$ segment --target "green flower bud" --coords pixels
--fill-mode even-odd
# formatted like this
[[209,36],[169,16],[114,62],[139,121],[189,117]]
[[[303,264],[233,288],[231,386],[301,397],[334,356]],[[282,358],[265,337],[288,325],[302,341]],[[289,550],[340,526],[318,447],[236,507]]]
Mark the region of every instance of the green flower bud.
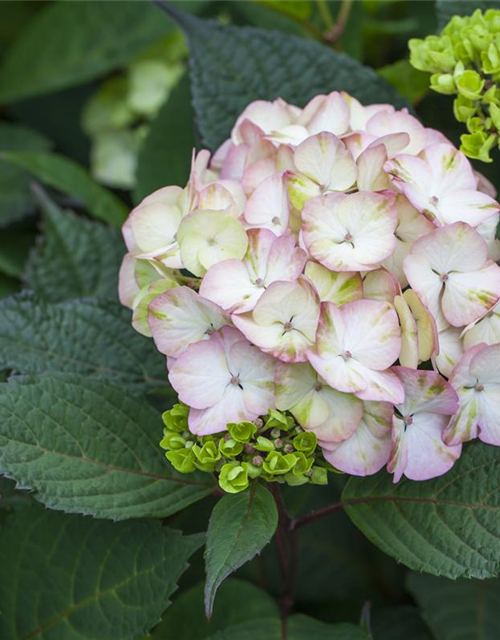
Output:
[[171,409],[162,413],[162,420],[169,431],[183,432],[188,430],[188,421],[189,407],[183,404],[177,404]]
[[315,466],[312,470],[312,474],[309,481],[313,484],[322,485],[328,485],[328,477],[327,470],[324,468]]
[[251,462],[247,462],[248,474],[251,479],[254,479],[262,474],[262,461],[261,463],[256,465],[255,462],[255,457]]
[[466,134],[461,135],[461,151],[470,158],[477,159],[488,163],[493,162],[489,155],[490,150],[495,144],[499,136],[492,134],[488,135],[486,132],[476,132],[478,133]]
[[184,449],[186,444],[186,440],[182,435],[178,433],[173,431],[169,431],[165,429],[164,432],[164,436],[159,445],[164,449],[169,450],[175,450]]
[[268,417],[265,423],[265,429],[272,429],[276,428],[280,430],[284,430],[287,431],[295,425],[295,420],[291,417],[287,416],[283,413],[274,409],[270,409],[269,412]]
[[454,78],[452,74],[432,74],[430,82],[431,82],[430,87],[433,90],[439,93],[447,95],[452,95],[457,93]]
[[196,458],[195,464],[198,469],[208,472],[215,470],[217,461],[221,458],[221,454],[215,442],[211,441],[212,442],[206,442],[201,448],[199,445],[195,444],[192,449]]
[[304,453],[307,455],[313,453],[316,447],[317,443],[317,439],[316,435],[312,432],[308,432],[304,431],[297,435],[293,440],[293,444],[296,450]]
[[458,90],[461,95],[470,100],[477,100],[481,99],[481,93],[484,87],[484,81],[476,71],[470,70],[466,70],[455,79],[456,85]]
[[243,450],[243,444],[231,438],[226,439],[222,437],[219,441],[219,450],[222,456],[226,458],[233,458],[241,454]]
[[455,117],[459,122],[467,122],[468,119],[476,114],[478,110],[477,104],[465,98],[461,95],[458,95],[454,102],[453,108]]
[[425,40],[417,39],[410,39],[409,43],[410,55],[410,63],[417,69],[434,73],[450,73],[454,69],[456,62],[454,51],[451,39],[447,36],[428,36]]
[[303,452],[299,452],[295,453],[296,461],[295,465],[293,468],[293,473],[297,475],[302,475],[307,473],[311,469],[314,462],[314,457],[307,457]]
[[176,450],[169,451],[165,454],[167,458],[174,468],[178,471],[182,473],[189,473],[195,471],[195,456],[192,449],[182,449]]
[[487,50],[481,53],[481,68],[484,73],[489,74],[495,74],[500,72],[500,53],[498,48],[496,44],[492,42],[489,46]]
[[248,465],[244,462],[240,463],[232,462],[224,465],[221,470],[219,477],[219,484],[222,489],[228,493],[238,493],[246,489],[249,485]]
[[489,110],[491,119],[494,126],[497,131],[500,131],[500,109],[496,104],[492,103],[489,106]]
[[254,446],[255,449],[259,451],[265,452],[269,452],[274,451],[274,443],[270,440],[269,439],[262,436],[258,436],[256,444]]
[[291,471],[296,463],[297,459],[295,454],[283,454],[277,451],[273,451],[269,453],[264,461],[263,466],[264,471],[272,475],[282,475]]
[[247,421],[243,421],[239,423],[231,423],[227,425],[229,432],[235,441],[242,443],[247,443],[252,440],[258,428],[251,422]]

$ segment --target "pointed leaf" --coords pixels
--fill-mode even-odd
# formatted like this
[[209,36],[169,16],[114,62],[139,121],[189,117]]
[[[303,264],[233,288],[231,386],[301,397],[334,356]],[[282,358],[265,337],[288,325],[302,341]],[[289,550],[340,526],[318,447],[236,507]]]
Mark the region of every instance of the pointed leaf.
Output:
[[0,468],[5,475],[14,479],[22,486],[36,490],[36,499],[53,509],[86,514],[117,520],[142,517],[165,517],[204,497],[212,491],[213,486],[207,474],[186,476],[177,474],[165,459],[158,444],[162,429],[161,417],[149,404],[126,389],[101,380],[66,374],[48,374],[40,376],[13,379],[0,385]]
[[255,482],[249,490],[233,495],[226,495],[218,502],[213,511],[209,523],[205,556],[206,573],[205,596],[205,606],[207,617],[211,614],[216,593],[218,588],[225,578],[259,553],[265,545],[269,543],[277,527],[278,515],[274,499],[268,490]]
[[113,523],[48,511],[38,507],[31,507],[8,519],[2,530],[0,545],[0,564],[4,576],[10,576],[0,582],[0,599],[2,603],[2,615],[0,619],[0,637],[11,640],[46,640],[58,638],[66,640],[136,640],[146,634],[158,621],[177,585],[178,579],[187,568],[187,560],[203,542],[203,535],[182,536],[181,532],[162,527],[160,522],[136,521]]

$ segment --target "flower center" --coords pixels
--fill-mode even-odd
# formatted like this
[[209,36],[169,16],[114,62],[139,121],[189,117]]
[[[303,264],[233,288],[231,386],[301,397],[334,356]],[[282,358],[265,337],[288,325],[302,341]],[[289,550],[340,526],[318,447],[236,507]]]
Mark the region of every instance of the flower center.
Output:
[[292,330],[293,326],[291,321],[289,321],[284,324],[284,329],[285,331],[289,331]]
[[442,274],[440,278],[442,282],[446,282],[448,280],[449,276],[446,272],[445,274]]
[[433,206],[437,206],[439,203],[439,198],[437,196],[433,196],[430,198],[430,202]]
[[323,390],[323,386],[322,384],[318,382],[315,386],[314,388],[316,392],[321,392]]
[[263,279],[259,277],[255,281],[255,285],[258,286],[262,286],[263,284]]
[[239,383],[239,377],[238,375],[234,375],[231,377],[230,384],[234,385],[238,385]]
[[413,417],[410,415],[406,416],[403,416],[403,419],[405,426],[408,426],[412,424],[413,422]]
[[279,225],[280,223],[280,218],[276,216],[272,218],[272,224],[275,225]]
[[474,387],[477,392],[481,392],[484,391],[484,385],[478,383],[478,384],[474,385],[476,386]]
[[348,242],[352,241],[352,236],[350,232],[347,232],[344,237],[344,240]]
[[350,360],[348,359],[352,358],[352,354],[349,350],[345,350],[347,351],[344,351],[343,356],[344,360]]

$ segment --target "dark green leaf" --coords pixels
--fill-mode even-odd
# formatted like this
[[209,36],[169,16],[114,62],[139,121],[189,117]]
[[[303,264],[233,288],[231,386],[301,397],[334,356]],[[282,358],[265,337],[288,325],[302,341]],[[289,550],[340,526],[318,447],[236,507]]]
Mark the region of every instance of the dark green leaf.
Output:
[[436,3],[438,19],[438,25],[440,30],[445,27],[454,15],[471,15],[476,9],[480,9],[484,11],[488,9],[500,9],[500,1],[496,0],[437,0]]
[[1,157],[15,165],[29,172],[37,179],[43,183],[73,198],[80,200],[92,216],[115,226],[121,226],[127,215],[127,208],[123,202],[109,191],[92,180],[84,168],[73,161],[60,155],[48,153],[24,153],[2,152]]
[[198,122],[204,143],[213,150],[227,138],[237,117],[248,103],[257,99],[271,100],[280,97],[301,107],[316,94],[339,90],[345,90],[363,102],[390,102],[403,107],[405,102],[388,83],[376,75],[372,69],[365,67],[344,54],[340,54],[315,42],[282,33],[249,27],[224,26],[216,22],[206,21],[175,11],[175,18],[188,36],[191,58],[191,75],[194,104]]
[[117,520],[141,517],[165,517],[204,497],[213,490],[208,474],[178,475],[167,462],[158,444],[162,429],[161,417],[148,403],[123,388],[102,380],[66,374],[47,374],[36,377],[14,379],[0,385],[0,470],[23,486],[36,490],[36,498],[50,508]]
[[152,640],[204,640],[215,632],[245,621],[270,617],[278,617],[278,606],[269,594],[249,582],[236,579],[229,579],[220,586],[211,619],[207,620],[204,614],[203,597],[203,584],[198,585],[179,595],[164,616],[161,624],[157,627],[152,635]]
[[451,578],[464,577],[488,578],[496,576],[500,570],[500,496],[498,489],[500,474],[500,452],[498,448],[475,442],[468,444],[456,465],[444,476],[424,482],[413,482],[406,479],[395,485],[386,471],[367,478],[350,478],[342,497],[348,515],[370,540],[385,552],[412,569]]
[[159,619],[177,585],[177,581],[187,567],[187,560],[202,543],[203,535],[184,537],[180,532],[163,527],[160,522],[144,521],[113,523],[48,511],[32,507],[10,518],[3,529],[0,544],[0,564],[4,578],[0,583],[0,600],[3,606],[0,621],[0,636],[6,640],[136,640],[144,636]]
[[404,605],[373,611],[371,615],[371,629],[374,640],[433,640],[433,637],[425,623],[423,621],[416,607],[408,605]]
[[8,53],[0,70],[0,102],[10,102],[82,83],[102,75],[125,64],[151,44],[170,33],[173,25],[167,20],[159,18],[158,10],[150,3],[71,2],[58,2],[51,5],[37,15],[27,27]]
[[119,231],[81,217],[68,210],[63,210],[50,200],[40,188],[35,188],[35,195],[43,210],[43,226],[44,234],[29,259],[25,276],[28,285],[39,296],[51,301],[56,301],[91,296],[117,298],[118,269],[125,250]]
[[453,581],[441,578],[416,574],[409,574],[408,579],[408,587],[418,604],[433,633],[436,640],[498,640],[499,634],[500,585],[500,580],[468,580],[464,579]]
[[429,74],[417,70],[411,66],[408,60],[400,60],[396,62],[378,69],[377,73],[391,84],[412,104],[418,103],[426,94],[429,90]]
[[287,626],[287,640],[370,640],[368,634],[359,627],[351,624],[327,624],[304,615],[294,615],[289,620]]
[[285,637],[289,640],[369,640],[369,636],[357,626],[349,624],[327,624],[303,615],[294,615],[287,620],[286,627],[286,635],[282,635],[281,621],[274,618],[264,618],[260,620],[248,621],[222,630],[210,636],[207,640],[281,640]]
[[28,257],[29,252],[34,243],[35,237],[33,232],[10,229],[1,232],[0,237],[0,271],[13,277],[21,278],[24,271],[24,266]]
[[[33,208],[33,200],[29,190],[30,176],[26,171],[5,161],[0,160],[0,226],[3,226],[21,217]],[[11,151],[45,151],[50,149],[51,143],[43,136],[37,132],[27,128],[9,123],[0,122],[0,152]]]
[[20,490],[16,490],[16,483],[0,475],[0,523],[10,514],[15,510],[30,506],[34,503],[31,494],[26,491]]
[[263,619],[249,621],[238,624],[216,632],[205,639],[206,640],[282,640],[282,629],[280,620],[277,618],[261,618]]
[[278,515],[274,499],[267,489],[255,482],[249,490],[233,495],[226,495],[218,502],[213,511],[209,523],[205,556],[206,569],[205,602],[206,614],[210,617],[217,589],[225,578],[260,552],[264,546],[268,544],[275,532],[278,521]]
[[174,185],[185,186],[189,177],[192,150],[195,145],[193,127],[194,114],[191,104],[191,96],[188,78],[186,74],[174,89],[152,124],[148,136],[144,142],[139,155],[137,173],[137,185],[134,196],[137,202],[141,200],[147,195],[166,185]]
[[48,372],[64,372],[103,377],[139,391],[160,388],[169,388],[164,357],[158,353],[151,341],[135,332],[130,323],[130,312],[115,302],[104,300],[76,300],[58,303],[49,303],[30,295],[19,295],[0,302],[0,367],[9,368],[24,374],[32,374]]
[[19,291],[20,287],[20,282],[13,278],[0,273],[0,299],[7,297]]

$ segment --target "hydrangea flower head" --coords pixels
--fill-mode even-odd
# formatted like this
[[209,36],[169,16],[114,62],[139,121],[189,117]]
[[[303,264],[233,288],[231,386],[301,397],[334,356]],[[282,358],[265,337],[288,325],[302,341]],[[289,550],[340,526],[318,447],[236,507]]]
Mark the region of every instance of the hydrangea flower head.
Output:
[[120,300],[134,311],[134,327],[152,337],[159,351],[167,357],[169,381],[183,403],[177,413],[186,422],[180,431],[170,416],[163,442],[169,461],[180,470],[199,469],[219,474],[221,487],[230,492],[242,491],[255,477],[297,485],[306,482],[325,483],[328,468],[356,475],[370,475],[386,466],[396,482],[403,477],[421,481],[448,472],[460,455],[463,442],[476,437],[500,446],[500,427],[494,409],[500,399],[500,269],[495,261],[500,255],[495,233],[500,209],[491,186],[473,171],[467,158],[438,132],[425,127],[405,110],[397,111],[390,105],[363,105],[344,92],[315,96],[303,109],[280,100],[251,102],[237,120],[230,136],[212,156],[204,150],[194,155],[188,185],[161,188],[136,207],[122,229],[128,250],[120,274]]

